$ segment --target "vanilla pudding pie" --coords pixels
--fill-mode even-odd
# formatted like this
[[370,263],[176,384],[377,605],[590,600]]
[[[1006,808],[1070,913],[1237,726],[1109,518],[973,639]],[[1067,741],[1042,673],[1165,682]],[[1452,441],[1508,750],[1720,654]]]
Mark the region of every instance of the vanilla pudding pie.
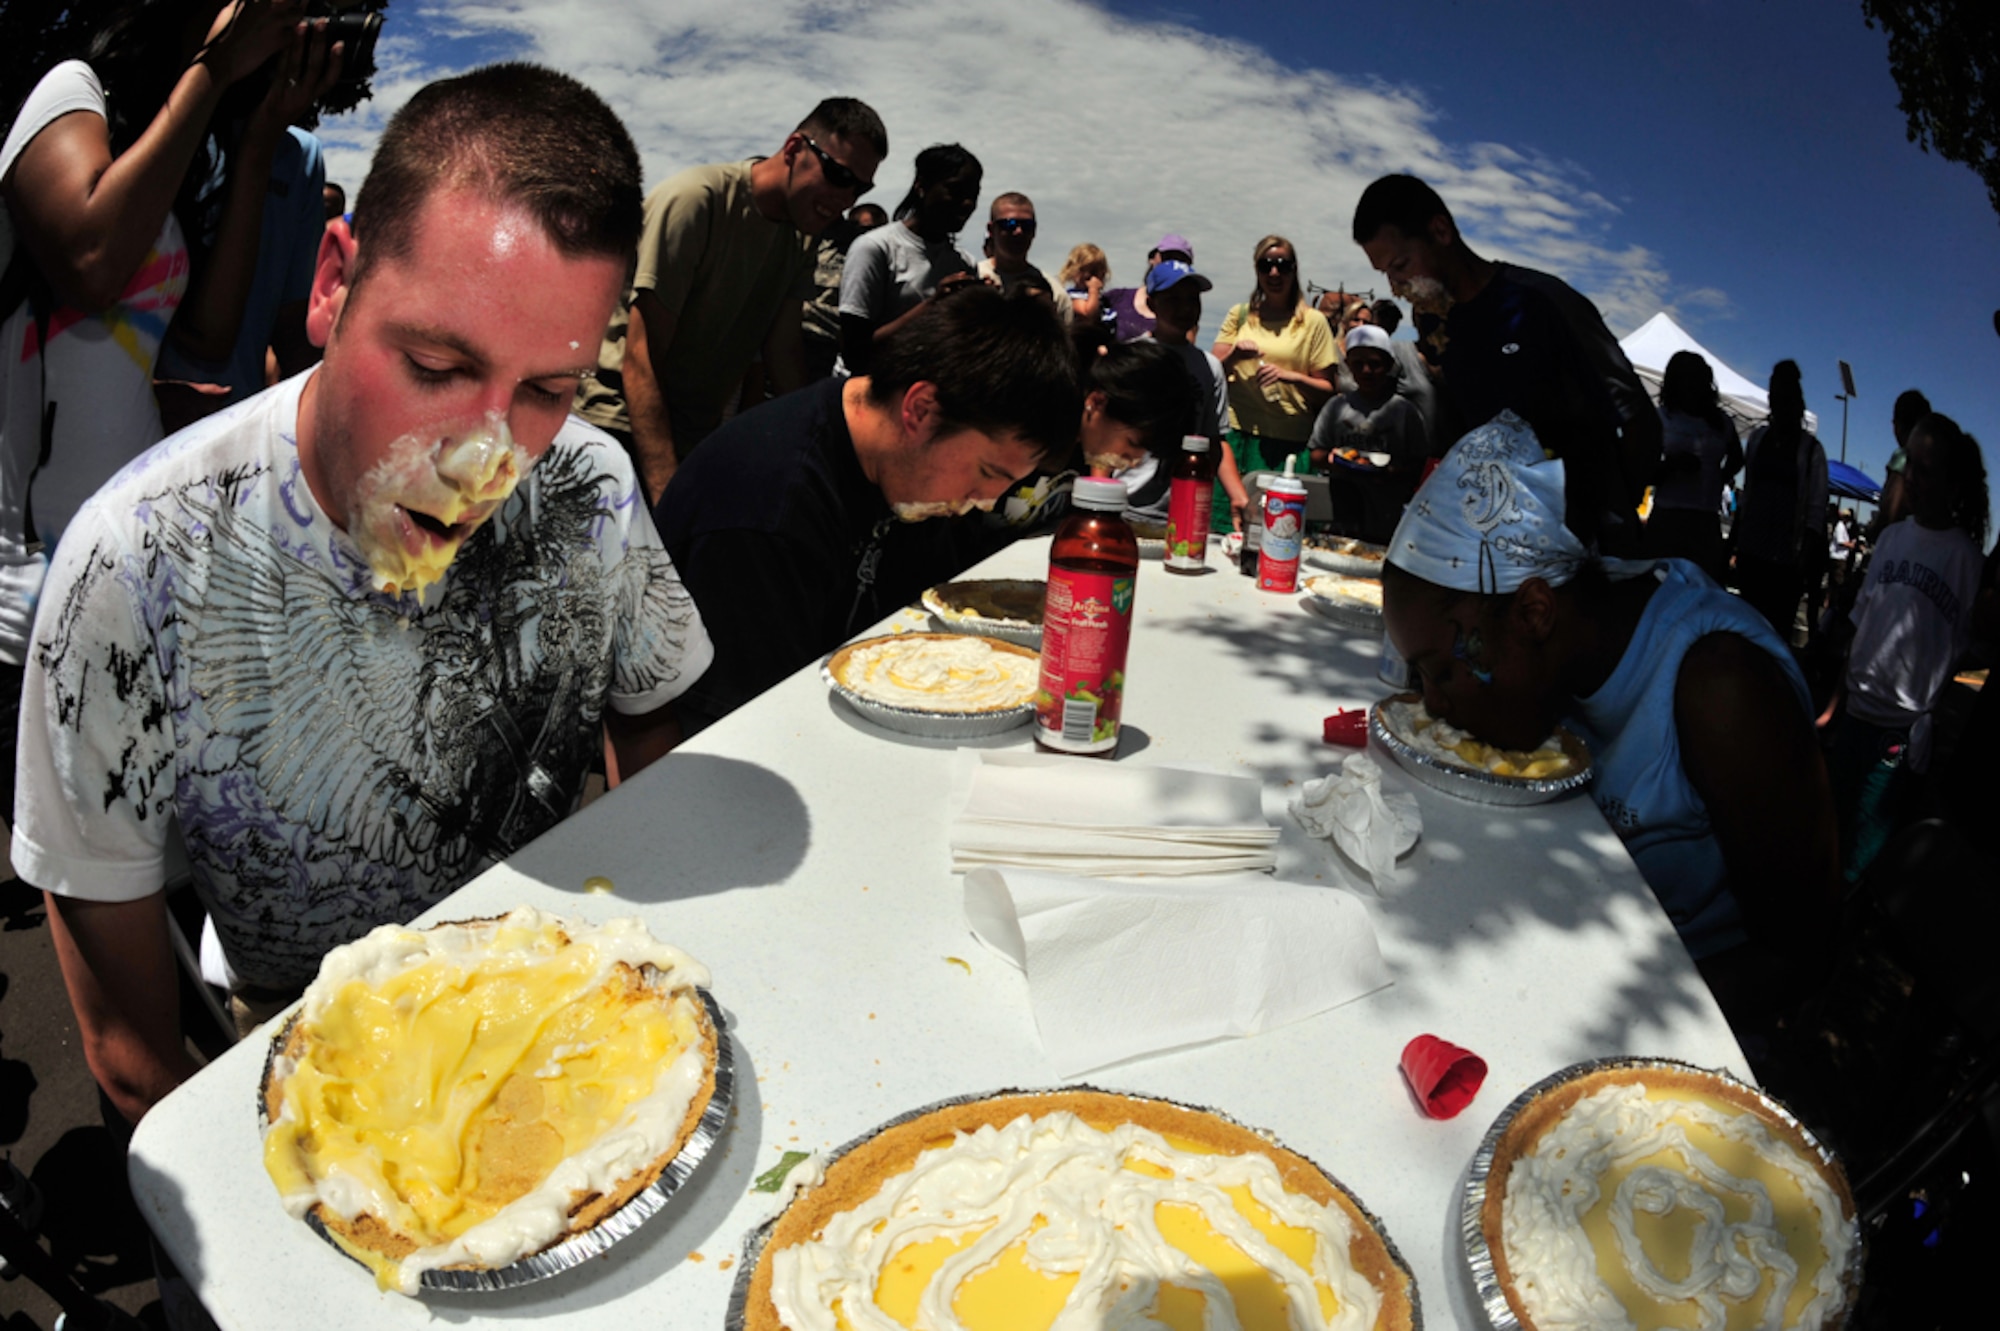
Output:
[[1235,1324],[1247,1331],[1372,1330],[1415,1326],[1415,1292],[1409,1274],[1365,1212],[1312,1163],[1217,1115],[1152,1100],[1088,1091],[1006,1095],[949,1105],[882,1130],[843,1155],[777,1219],[748,1282],[744,1331],[893,1331],[897,1328],[961,1326],[968,1331],[1040,1331],[1051,1326],[1188,1331]]
[[1030,702],[1038,683],[1039,657],[1034,651],[993,639],[950,633],[908,633],[866,640],[840,649],[830,658],[826,670],[835,683],[866,700],[891,707],[943,714],[972,714],[1005,711],[1023,707]]
[[497,919],[442,925],[427,931],[388,925],[329,953],[300,1010],[276,1037],[262,1093],[265,1165],[289,1214],[315,1217],[340,1247],[375,1272],[380,1286],[414,1295],[426,1270],[501,1268],[594,1226],[654,1181],[692,1135],[714,1091],[718,1035],[696,989],[708,981],[706,969],[629,919],[596,926],[561,920],[524,907]]
[[1843,1323],[1860,1248],[1854,1204],[1842,1173],[1797,1126],[1756,1092],[1726,1077],[1692,1068],[1651,1065],[1591,1071],[1542,1093],[1520,1110],[1499,1138],[1479,1221],[1509,1305],[1529,1331],[1563,1328],[1701,1328],[1705,1331],[1826,1331]]

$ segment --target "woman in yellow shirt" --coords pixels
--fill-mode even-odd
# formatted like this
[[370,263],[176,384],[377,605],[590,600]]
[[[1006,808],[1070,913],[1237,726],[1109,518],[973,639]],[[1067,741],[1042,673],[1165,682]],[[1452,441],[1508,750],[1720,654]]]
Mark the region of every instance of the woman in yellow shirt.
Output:
[[[1259,241],[1253,253],[1258,287],[1250,300],[1231,308],[1212,352],[1226,368],[1231,416],[1230,442],[1242,472],[1282,469],[1286,457],[1305,452],[1318,411],[1333,393],[1337,349],[1328,321],[1304,300],[1298,279],[1296,250],[1288,239],[1273,234]],[[1296,466],[1301,474],[1324,466],[1325,458],[1306,456]]]

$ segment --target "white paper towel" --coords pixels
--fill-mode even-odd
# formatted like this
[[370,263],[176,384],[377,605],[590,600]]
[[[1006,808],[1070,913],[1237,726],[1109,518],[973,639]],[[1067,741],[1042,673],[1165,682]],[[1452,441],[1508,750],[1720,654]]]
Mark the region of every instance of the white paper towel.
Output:
[[1249,874],[1198,883],[1086,880],[1013,869],[980,868],[964,877],[967,920],[982,942],[1024,970],[1041,1041],[1060,1074],[1067,1077],[1154,1052],[1272,1029],[1354,1000],[1390,983],[1365,906],[1342,889],[1296,885]]
[[1047,755],[968,753],[960,760],[950,834],[954,871],[1001,864],[1083,876],[1208,875],[1273,867],[1279,832],[1262,816],[1260,787],[1254,779],[1238,775],[1096,762]]

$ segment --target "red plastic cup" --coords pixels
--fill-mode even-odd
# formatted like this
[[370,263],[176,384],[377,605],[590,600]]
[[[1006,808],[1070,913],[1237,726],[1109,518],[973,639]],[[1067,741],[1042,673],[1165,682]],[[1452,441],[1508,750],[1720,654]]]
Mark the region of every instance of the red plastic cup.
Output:
[[1360,748],[1365,748],[1367,744],[1368,712],[1364,709],[1358,710],[1342,709],[1335,714],[1326,718],[1323,723],[1323,738],[1325,743]]
[[1431,1118],[1448,1119],[1457,1115],[1474,1099],[1487,1073],[1487,1064],[1476,1054],[1431,1035],[1423,1033],[1406,1044],[1401,1057],[1402,1072],[1425,1114]]

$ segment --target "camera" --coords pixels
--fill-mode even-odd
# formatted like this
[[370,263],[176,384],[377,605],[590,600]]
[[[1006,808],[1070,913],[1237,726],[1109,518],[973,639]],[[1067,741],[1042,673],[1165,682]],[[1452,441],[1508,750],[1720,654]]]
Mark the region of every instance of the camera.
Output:
[[307,20],[316,23],[325,21],[324,40],[330,45],[336,42],[345,43],[338,86],[359,84],[374,73],[374,49],[384,21],[378,6],[370,6],[367,0],[311,0],[307,7]]

